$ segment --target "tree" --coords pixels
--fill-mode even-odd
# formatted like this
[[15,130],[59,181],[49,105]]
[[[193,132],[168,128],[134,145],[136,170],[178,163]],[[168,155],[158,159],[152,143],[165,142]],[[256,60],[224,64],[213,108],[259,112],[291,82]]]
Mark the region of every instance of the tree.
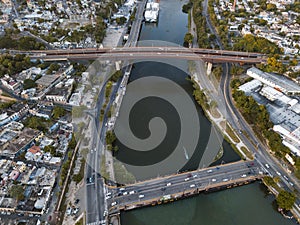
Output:
[[77,144],[76,138],[75,137],[73,133],[72,136],[72,137],[70,141],[68,146],[70,150],[71,149],[75,149],[75,148]]
[[56,154],[56,150],[54,146],[50,145],[46,145],[48,146],[45,146],[43,150],[45,151],[43,152],[50,152],[50,154],[54,156]]
[[184,42],[190,44],[192,44],[193,40],[193,35],[190,33],[186,33],[184,38]]
[[45,132],[48,130],[46,125],[45,124],[46,120],[42,118],[34,116],[29,118],[24,122],[24,125],[33,129],[35,129]]
[[116,18],[116,22],[118,25],[122,25],[126,23],[125,22],[128,20],[123,16],[121,17]]
[[17,201],[25,199],[24,198],[24,189],[22,185],[13,185],[10,190],[9,192],[10,196],[16,199]]
[[106,144],[108,145],[112,145],[113,143],[116,139],[116,137],[115,133],[111,130],[110,130],[106,132]]
[[29,79],[25,79],[23,83],[23,86],[24,90],[36,87],[36,84],[33,80]]
[[59,106],[55,106],[53,110],[53,118],[56,119],[57,119],[65,115],[66,114],[66,110],[63,108]]
[[188,3],[182,6],[182,12],[184,13],[188,13],[192,7],[192,2],[188,2]]
[[285,210],[291,210],[294,204],[296,199],[296,195],[293,193],[287,191],[281,190],[283,191],[280,191],[276,199],[276,201],[278,205],[278,207]]

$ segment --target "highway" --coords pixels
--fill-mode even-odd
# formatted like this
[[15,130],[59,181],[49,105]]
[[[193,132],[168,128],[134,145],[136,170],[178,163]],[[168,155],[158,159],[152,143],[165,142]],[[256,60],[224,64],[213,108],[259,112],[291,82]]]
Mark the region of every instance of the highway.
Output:
[[266,60],[265,55],[258,53],[254,53],[234,51],[222,50],[176,47],[123,47],[125,48],[120,48],[82,49],[54,50],[42,50],[26,52],[11,50],[10,54],[28,54],[33,59],[42,59],[46,61],[53,61],[73,59],[73,60],[86,59],[97,59],[97,58],[122,60],[123,59],[138,59],[161,58],[176,58],[190,60],[196,60],[201,59],[205,61],[214,63],[227,62],[232,62],[246,64],[248,63],[253,64],[265,62]]
[[165,195],[172,195],[192,190],[199,189],[205,190],[209,187],[217,187],[224,184],[234,183],[236,181],[242,179],[257,178],[261,176],[262,170],[259,164],[255,161],[240,161],[237,162],[198,170],[180,174],[153,179],[137,183],[133,185],[129,185],[125,187],[116,188],[110,187],[106,195],[108,199],[108,205],[110,210],[113,211],[120,208],[134,204],[138,204],[142,201],[146,201],[159,198]]
[[[279,186],[285,190],[290,191],[296,190],[298,194],[300,190],[299,182],[294,176],[283,169],[279,161],[275,157],[270,155],[268,151],[269,147],[267,146],[258,139],[250,126],[246,121],[234,104],[231,93],[230,80],[231,80],[230,71],[230,63],[223,63],[223,75],[221,78],[220,85],[222,94],[224,97],[226,109],[226,118],[234,129],[240,131],[239,136],[241,140],[253,154],[256,160],[261,166],[266,173],[272,177],[279,177],[280,179]],[[207,8],[208,0],[203,1],[203,14],[206,17],[208,26],[210,30],[216,37],[216,43],[219,45],[220,49],[224,49],[219,36],[212,24],[207,12]],[[297,204],[298,206],[300,203],[298,195]]]
[[[92,133],[94,134],[92,140],[92,148],[88,156],[85,173],[86,185],[86,224],[94,225],[99,224],[106,224],[106,213],[108,209],[107,204],[104,193],[105,191],[104,180],[100,173],[100,168],[102,157],[103,151],[104,153],[105,136],[107,129],[105,125],[107,123],[108,119],[106,115],[115,97],[117,92],[120,85],[121,79],[113,86],[111,95],[104,114],[103,121],[100,121],[100,113],[102,106],[104,102],[104,93],[106,82],[104,82],[98,97],[96,105],[94,109],[87,112],[91,115],[93,124]],[[138,38],[138,35],[131,36],[133,32],[138,32],[140,28],[141,23],[135,22],[130,35],[130,40],[126,41],[130,46],[132,41],[134,46]],[[146,1],[144,0],[138,3],[137,8],[137,12],[136,17],[141,18]],[[128,72],[131,67],[126,67],[124,72]],[[110,69],[107,73],[111,73]]]

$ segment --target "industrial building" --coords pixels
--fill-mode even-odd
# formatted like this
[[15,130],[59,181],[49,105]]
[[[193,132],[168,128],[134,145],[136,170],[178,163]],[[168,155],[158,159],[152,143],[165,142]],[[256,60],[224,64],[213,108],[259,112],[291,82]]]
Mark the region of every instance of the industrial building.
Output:
[[247,70],[247,75],[262,82],[264,84],[274,88],[275,89],[287,95],[295,95],[300,94],[300,86],[296,83],[286,77],[272,74],[264,72],[254,67],[251,68]]

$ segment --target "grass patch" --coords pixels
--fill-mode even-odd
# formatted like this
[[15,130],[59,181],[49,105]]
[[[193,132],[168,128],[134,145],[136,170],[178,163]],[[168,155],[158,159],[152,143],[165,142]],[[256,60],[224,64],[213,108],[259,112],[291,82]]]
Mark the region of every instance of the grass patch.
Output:
[[243,146],[242,145],[241,150],[249,159],[253,160],[254,158],[252,154],[246,147]]
[[269,176],[264,176],[266,177],[262,177],[264,178],[262,179],[264,183],[266,186],[270,186],[274,188],[276,191],[280,192],[282,189],[278,186],[276,182],[273,178]]
[[220,118],[221,116],[221,115],[217,109],[216,107],[211,107],[209,110],[211,114],[214,118]]
[[84,177],[85,162],[86,162],[85,158],[83,157],[81,160],[80,170],[78,174],[73,175],[73,181],[77,182],[75,183],[77,184],[81,182]]
[[234,132],[228,124],[227,123],[226,130],[227,134],[231,137],[234,142],[239,143],[240,141],[238,137],[236,136]]
[[81,218],[78,222],[77,221],[75,225],[84,225],[83,222],[83,218]]
[[107,172],[106,161],[106,157],[104,153],[102,156],[101,164],[100,167],[101,167],[100,170],[101,176],[107,178],[105,179],[110,179],[110,175],[108,171]]
[[238,137],[236,136],[234,132],[228,124],[227,122],[223,121],[221,121],[220,124],[223,130],[224,129],[225,129],[227,133],[231,138],[234,142],[239,143],[240,141]]
[[131,184],[135,182],[136,180],[133,174],[129,173],[123,164],[117,161],[114,161],[114,169],[116,182],[124,184]]

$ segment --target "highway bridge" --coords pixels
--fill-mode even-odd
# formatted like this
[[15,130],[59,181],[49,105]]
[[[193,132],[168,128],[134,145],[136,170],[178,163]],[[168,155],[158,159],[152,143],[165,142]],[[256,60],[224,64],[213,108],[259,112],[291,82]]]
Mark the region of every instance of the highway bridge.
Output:
[[197,60],[202,59],[203,61],[215,63],[228,62],[247,64],[256,64],[266,62],[266,56],[260,53],[246,52],[222,50],[195,48],[171,47],[117,47],[115,48],[97,48],[77,49],[55,50],[40,50],[24,52],[20,51],[13,51],[10,53],[15,53],[28,54],[33,59],[42,59],[46,61],[74,60],[87,59],[113,59],[118,60],[129,59],[146,59],[169,58],[175,58],[191,60]]
[[224,189],[246,184],[261,178],[263,175],[263,170],[256,161],[240,161],[236,162],[213,167],[206,168],[194,171],[149,180],[122,187],[114,187],[108,186],[106,192],[106,196],[108,204],[109,214],[114,214],[121,210],[127,210],[150,205],[155,205],[176,200],[200,193],[204,191],[212,191]]

